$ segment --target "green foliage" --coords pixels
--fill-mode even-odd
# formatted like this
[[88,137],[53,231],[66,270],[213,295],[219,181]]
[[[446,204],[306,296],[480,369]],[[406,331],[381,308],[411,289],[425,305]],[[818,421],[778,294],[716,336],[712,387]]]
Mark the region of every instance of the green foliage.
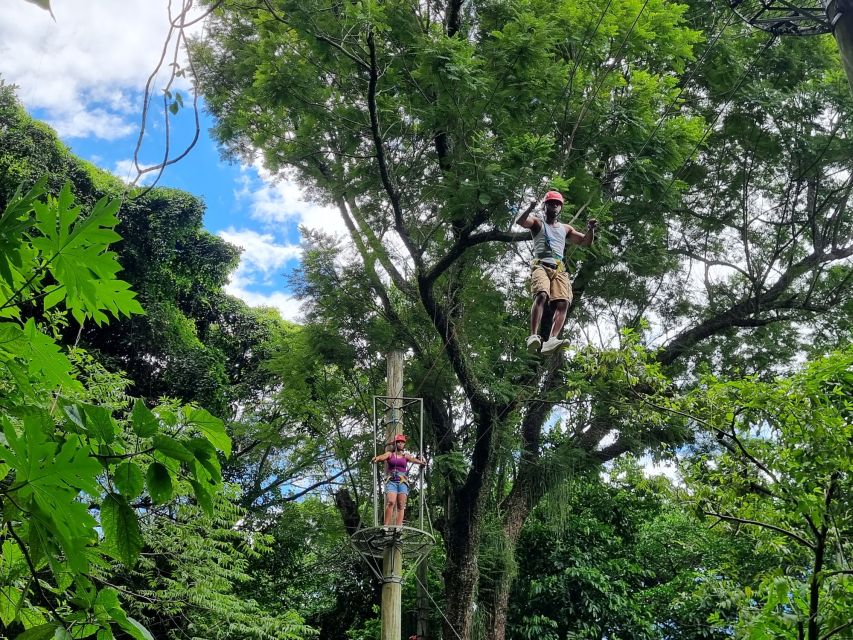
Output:
[[[197,407],[159,407],[153,413],[137,405],[133,413],[123,392],[126,382],[102,371],[75,348],[69,356],[57,342],[23,312],[44,297],[44,307],[70,314],[79,322],[142,313],[127,283],[114,278],[120,267],[108,244],[119,239],[115,233],[117,202],[99,201],[86,216],[65,185],[57,199],[44,196],[44,179],[27,192],[11,198],[0,221],[0,243],[4,248],[0,287],[4,320],[0,321],[0,385],[4,390],[0,402],[0,497],[2,508],[3,585],[12,607],[3,605],[1,617],[6,628],[23,632],[23,637],[91,637],[111,638],[115,627],[139,640],[149,640],[151,635],[124,611],[114,590],[104,585],[102,569],[113,556],[129,567],[138,560],[143,544],[139,515],[131,502],[143,492],[142,470],[155,459],[162,464],[170,483],[185,479],[195,483],[194,497],[201,503],[221,487],[216,451],[231,451],[222,423]],[[197,454],[176,456],[172,445]],[[163,485],[163,471],[152,474]],[[158,445],[164,438],[171,446]]]
[[374,617],[365,620],[362,626],[356,629],[351,629],[346,632],[346,638],[349,640],[375,640],[381,637],[381,625],[380,610],[378,606],[374,606],[373,611]]
[[730,380],[709,379],[689,397],[690,409],[710,436],[690,466],[690,479],[698,509],[773,558],[755,580],[741,587],[735,598],[741,611],[737,627],[739,635],[752,639],[805,637],[809,640],[848,635],[853,614],[853,584],[847,562],[853,543],[850,533],[853,518],[853,353],[850,347],[812,362],[791,375],[764,382],[754,377]]
[[315,637],[315,633],[291,607],[279,598],[272,607],[261,604],[261,592],[256,588],[258,576],[252,569],[253,564],[274,551],[270,546],[273,541],[270,536],[247,528],[241,522],[246,513],[234,505],[236,494],[232,490],[212,496],[210,513],[197,505],[177,504],[166,510],[157,509],[151,512],[143,529],[146,555],[122,577],[122,582],[135,594],[128,607],[158,637],[182,638],[199,637],[214,639],[251,638],[258,640],[300,640]]
[[730,540],[720,531],[704,528],[666,478],[647,478],[635,460],[624,459],[603,477],[580,476],[567,483],[566,490],[549,495],[532,515],[521,535],[521,548],[532,550],[518,556],[519,573],[510,600],[510,622],[507,637],[535,637],[538,632],[557,638],[589,638],[612,637],[682,640],[708,640],[728,637],[724,628],[716,628],[707,621],[712,615],[730,623],[736,614],[732,607],[723,606],[717,588],[721,567],[737,566],[739,576],[748,576],[767,559],[748,544]]
[[[130,392],[152,404],[163,396],[176,397],[186,402],[193,402],[218,415],[228,416],[235,403],[269,381],[259,365],[272,348],[269,344],[283,322],[274,311],[249,309],[245,304],[224,294],[222,288],[240,256],[238,250],[201,228],[205,205],[195,196],[173,189],[158,188],[138,199],[139,190],[130,189],[115,177],[72,155],[50,127],[29,117],[17,100],[12,87],[0,84],[0,207],[7,206],[19,184],[30,188],[42,175],[47,193],[60,197],[64,184],[71,182],[77,200],[85,210],[93,210],[101,199],[124,198],[120,219],[114,230],[123,238],[111,247],[123,269],[121,279],[131,284],[147,314],[115,318],[108,324],[87,323],[78,342],[114,371],[123,371],[132,382]],[[76,333],[61,327],[57,328],[61,342],[77,341]],[[91,263],[102,270],[116,267],[103,257]],[[72,280],[81,304],[85,304],[87,292]],[[127,295],[126,290],[112,290],[106,302]],[[59,293],[44,292],[48,308]],[[0,251],[0,271],[7,264],[5,251]],[[62,236],[58,224],[54,240]],[[73,247],[78,253],[87,247]]]

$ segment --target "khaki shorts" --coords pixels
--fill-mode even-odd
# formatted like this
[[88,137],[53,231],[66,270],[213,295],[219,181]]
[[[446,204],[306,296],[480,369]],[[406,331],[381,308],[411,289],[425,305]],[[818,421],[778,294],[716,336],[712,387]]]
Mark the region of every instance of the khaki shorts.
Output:
[[550,301],[558,301],[563,300],[571,302],[572,298],[572,293],[571,286],[567,272],[558,270],[541,264],[534,266],[531,276],[531,290],[534,297],[543,291],[548,296]]

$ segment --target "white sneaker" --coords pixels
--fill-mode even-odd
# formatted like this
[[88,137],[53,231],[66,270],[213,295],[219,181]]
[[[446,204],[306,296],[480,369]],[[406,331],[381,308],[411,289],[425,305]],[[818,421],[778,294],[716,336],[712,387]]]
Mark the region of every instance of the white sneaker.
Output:
[[526,343],[526,348],[529,354],[533,354],[538,353],[542,345],[541,337],[535,333],[527,338]]
[[542,345],[541,352],[543,355],[552,353],[558,350],[560,347],[569,342],[568,340],[563,340],[556,337],[552,337]]

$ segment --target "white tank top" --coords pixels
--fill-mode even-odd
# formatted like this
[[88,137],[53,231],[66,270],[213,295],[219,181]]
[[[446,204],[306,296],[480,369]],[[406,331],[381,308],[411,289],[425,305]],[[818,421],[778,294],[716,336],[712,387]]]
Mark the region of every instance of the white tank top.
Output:
[[553,225],[549,225],[543,218],[537,217],[540,223],[540,230],[533,235],[535,257],[548,264],[556,265],[558,260],[562,260],[564,255],[566,235],[567,235],[566,228],[564,224],[557,222]]

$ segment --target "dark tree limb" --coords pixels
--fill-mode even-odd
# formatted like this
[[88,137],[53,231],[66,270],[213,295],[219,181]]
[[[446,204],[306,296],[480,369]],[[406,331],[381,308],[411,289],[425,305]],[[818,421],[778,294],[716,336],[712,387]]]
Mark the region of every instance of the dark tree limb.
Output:
[[[389,275],[395,286],[412,301],[416,301],[416,294],[410,283],[406,280],[395,266],[388,253],[365,220],[361,213],[360,209],[352,196],[347,194],[345,198],[345,203],[349,208],[354,224],[352,228],[347,224],[348,228],[361,253],[361,247],[365,245],[365,251],[362,255],[363,259],[367,253],[367,246],[372,250],[373,254]],[[366,247],[361,235],[367,239]]]
[[347,489],[341,489],[335,493],[335,504],[342,518],[343,522],[348,534],[351,536],[362,527],[362,523],[361,518],[358,512],[358,506]]
[[813,551],[817,548],[813,543],[793,532],[769,523],[768,523],[736,517],[709,511],[703,511],[704,515],[718,518],[720,520],[755,526],[774,531],[792,539]]
[[782,300],[782,295],[796,279],[819,265],[844,259],[853,255],[853,244],[824,252],[815,252],[790,266],[771,287],[764,292],[739,302],[675,336],[662,350],[658,356],[658,361],[665,365],[671,364],[699,342],[730,328],[749,326],[760,326],[779,320],[775,318],[762,318],[758,315],[763,311],[784,309],[791,310],[803,310],[795,295]]
[[496,241],[512,243],[525,241],[530,239],[530,231],[520,232],[510,232],[495,229],[487,231],[468,235],[463,232],[459,239],[453,244],[446,254],[431,267],[425,277],[428,282],[433,282],[470,248],[488,242]]
[[445,22],[447,36],[453,38],[461,29],[462,7],[464,3],[464,0],[449,0],[446,12],[446,18]]
[[379,75],[376,52],[375,37],[372,28],[367,35],[367,43],[370,56],[369,81],[368,87],[367,102],[371,126],[371,133],[379,169],[381,181],[392,207],[396,231],[409,252],[418,270],[422,268],[421,253],[414,244],[406,229],[403,214],[400,193],[395,181],[389,170],[384,142],[382,138],[376,99]]

